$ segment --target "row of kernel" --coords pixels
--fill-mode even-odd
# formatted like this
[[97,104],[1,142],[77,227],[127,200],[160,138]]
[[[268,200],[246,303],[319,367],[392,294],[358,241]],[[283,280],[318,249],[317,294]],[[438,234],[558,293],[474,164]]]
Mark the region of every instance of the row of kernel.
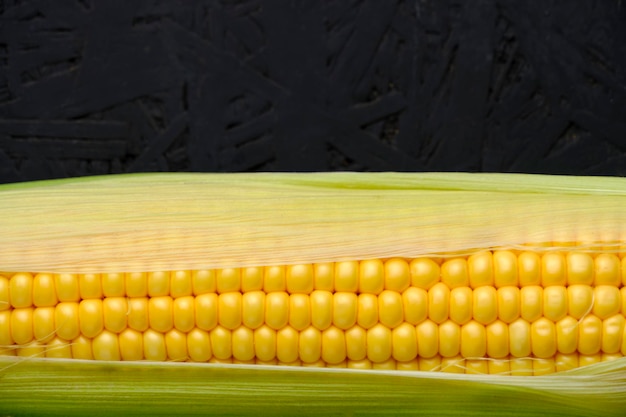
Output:
[[110,297],[103,299],[87,299],[80,302],[61,302],[52,307],[29,307],[0,311],[0,334],[12,333],[23,335],[12,338],[19,344],[28,342],[33,335],[36,340],[45,340],[47,335],[56,334],[67,340],[73,340],[79,333],[91,338],[104,329],[118,334],[127,327],[141,332],[149,328],[165,333],[173,328],[186,332],[196,326],[208,331],[219,325],[233,330],[241,325],[254,329],[264,324],[278,330],[287,325],[301,330],[311,325],[323,331],[332,325],[345,330],[357,324],[367,330],[379,323],[392,329],[406,322],[415,326],[429,319],[438,324],[449,320],[461,326],[472,320],[486,326],[498,320],[509,324],[520,318],[528,322],[544,319],[557,322],[566,317],[578,320],[591,315],[603,320],[616,315],[626,316],[626,288],[619,290],[615,287],[574,285],[567,288],[559,286],[544,288],[536,286],[519,288],[505,287],[497,290],[492,287],[481,287],[472,291],[469,287],[456,288],[450,291],[443,283],[438,283],[428,291],[419,288],[411,287],[402,293],[386,290],[378,295],[342,292],[314,291],[310,295],[281,292],[266,293],[259,291],[243,293],[235,292],[220,294],[212,293],[174,298],[167,296],[147,298]]
[[[312,325],[302,328],[297,328],[286,323],[273,327],[261,321],[251,328],[244,323],[222,322],[213,318],[209,326],[205,327],[204,317],[178,326],[172,321],[165,326],[160,318],[153,323],[151,316],[158,316],[148,304],[148,311],[135,319],[145,321],[139,327],[131,318],[128,328],[124,322],[110,324],[91,320],[95,304],[79,306],[75,303],[61,303],[55,308],[26,308],[0,312],[0,346],[25,345],[34,341],[41,343],[57,338],[68,341],[81,337],[100,340],[105,335],[109,338],[125,333],[138,334],[186,334],[190,333],[211,335],[211,341],[216,358],[224,358],[232,356],[242,359],[231,350],[246,346],[255,351],[254,355],[263,360],[273,358],[281,340],[294,352],[299,352],[301,360],[312,362],[322,357],[325,362],[334,363],[347,359],[356,360],[367,358],[375,362],[382,362],[392,357],[403,362],[418,357],[430,358],[438,354],[444,357],[480,358],[484,357],[499,358],[507,356],[549,358],[558,353],[579,353],[589,355],[601,352],[609,354],[626,353],[626,319],[619,314],[602,320],[591,313],[579,320],[568,316],[555,323],[545,318],[541,318],[531,323],[523,319],[518,319],[509,324],[498,320],[486,326],[474,320],[460,326],[450,319],[440,324],[428,319],[416,325],[404,321],[394,328],[378,323],[369,328],[356,325],[344,329],[332,324],[322,330]],[[95,301],[101,300],[85,300],[84,303]],[[244,338],[250,335],[255,338]]]
[[[161,338],[158,334],[149,333],[139,334],[130,330],[116,337],[106,333],[97,339],[89,339],[82,336],[71,342],[56,338],[45,344],[39,343],[32,343],[26,346],[10,349],[0,349],[0,355],[14,355],[30,357],[65,358],[111,360],[143,360],[194,361],[215,363],[298,366],[309,367],[326,367],[360,369],[446,372],[454,373],[510,375],[519,376],[542,375],[569,370],[605,361],[620,359],[624,355],[602,353],[586,355],[576,353],[566,354],[557,353],[553,358],[516,358],[511,356],[498,359],[468,359],[458,356],[445,358],[439,355],[428,358],[421,357],[406,361],[399,361],[392,358],[382,362],[374,362],[366,358],[358,360],[347,359],[340,362],[331,364],[321,360],[306,362],[299,359],[286,362],[278,359],[262,360],[258,358],[247,359],[207,357],[208,351],[202,344],[207,342],[204,335],[187,334],[186,339],[182,335],[172,331]],[[284,359],[293,359],[290,355]]]

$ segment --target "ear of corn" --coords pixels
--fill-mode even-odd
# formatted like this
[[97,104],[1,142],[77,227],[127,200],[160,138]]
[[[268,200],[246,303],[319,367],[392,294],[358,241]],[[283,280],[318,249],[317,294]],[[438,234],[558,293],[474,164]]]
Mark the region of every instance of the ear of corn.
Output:
[[[626,210],[626,184],[620,179],[484,174],[155,174],[54,181],[0,187],[0,318],[0,346],[7,357],[0,356],[0,410],[16,414],[55,414],[45,403],[84,405],[105,412],[137,413],[147,397],[155,404],[150,413],[194,412],[208,402],[215,414],[293,414],[295,406],[307,404],[313,412],[448,415],[474,410],[480,414],[609,415],[626,407],[626,288]],[[529,378],[421,372],[429,369],[472,374],[547,375]],[[142,360],[214,362],[210,364],[147,363]],[[325,369],[278,367],[274,364],[321,366]],[[34,398],[25,392],[36,383],[39,394]],[[498,408],[486,400],[499,395]],[[97,360],[90,362],[61,359],[71,357]],[[180,392],[188,393],[182,400],[172,395]]]

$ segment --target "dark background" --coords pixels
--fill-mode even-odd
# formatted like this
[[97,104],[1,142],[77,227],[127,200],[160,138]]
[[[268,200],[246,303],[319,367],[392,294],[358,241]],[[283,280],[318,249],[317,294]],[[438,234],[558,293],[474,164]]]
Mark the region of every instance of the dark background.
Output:
[[374,171],[493,171],[626,176],[626,3],[619,0],[591,1],[445,0],[383,1],[373,0],[311,1],[7,0],[0,0],[0,182],[140,171],[296,171],[341,170]]

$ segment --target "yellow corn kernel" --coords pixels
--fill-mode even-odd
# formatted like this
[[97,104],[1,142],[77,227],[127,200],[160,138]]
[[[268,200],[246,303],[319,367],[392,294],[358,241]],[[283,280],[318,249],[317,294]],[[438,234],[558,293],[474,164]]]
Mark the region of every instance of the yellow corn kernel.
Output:
[[441,370],[441,365],[442,359],[439,355],[435,355],[431,357],[419,357],[418,359],[419,371],[437,371]]
[[472,320],[461,327],[461,355],[466,358],[471,358],[484,357],[486,353],[486,330],[484,326],[476,321]]
[[351,360],[361,360],[367,358],[367,330],[357,325],[345,331],[344,333],[346,337],[346,356]]
[[79,320],[79,312],[78,303],[72,302],[63,302],[56,305],[55,310],[55,321],[57,336],[58,336],[66,340],[72,340],[78,337],[80,333]]
[[579,319],[591,312],[593,303],[593,298],[594,296],[592,287],[585,285],[572,285],[567,288],[568,294],[568,303],[569,315],[577,319]]
[[45,353],[45,346],[37,341],[33,341],[25,345],[20,346],[17,350],[17,356],[33,358],[34,357],[43,357]]
[[601,351],[607,354],[613,354],[620,351],[622,343],[622,336],[624,332],[624,328],[626,319],[621,315],[617,314],[608,318],[603,321],[602,340]]
[[392,349],[392,333],[389,328],[381,324],[377,324],[372,328],[367,331],[367,358],[374,363],[378,363],[386,361],[391,357]]
[[509,327],[504,321],[497,320],[486,327],[487,355],[491,358],[506,358],[509,354]]
[[314,289],[317,290],[330,291],[334,291],[334,263],[316,263],[313,268],[314,272]]
[[625,286],[620,289],[621,304],[621,314],[625,316],[626,316],[626,286]]
[[620,259],[614,254],[604,253],[599,255],[594,259],[595,271],[594,285],[610,285],[618,287],[621,285],[621,276]]
[[265,325],[263,325],[254,331],[254,338],[255,354],[257,358],[263,361],[269,361],[276,358],[276,331]]
[[105,329],[104,331],[92,339],[92,351],[94,359],[108,361],[117,361],[121,360],[118,335]]
[[504,375],[502,376],[510,375],[510,365],[508,357],[503,359],[488,359],[488,370],[489,374],[498,375]]
[[126,295],[125,290],[125,279],[124,274],[120,273],[106,273],[101,275],[103,296],[108,297],[123,297]]
[[567,289],[563,286],[554,285],[543,289],[543,316],[555,322],[566,316],[568,312],[568,298]]
[[486,325],[496,320],[498,315],[497,296],[497,290],[492,286],[482,286],[473,290],[473,319],[484,325]]
[[11,310],[0,311],[0,346],[7,347],[12,345],[15,343],[12,336],[11,322],[12,312]]
[[494,287],[494,267],[492,253],[489,251],[485,251],[469,256],[467,261],[468,265],[469,281],[471,289],[476,289],[483,286],[487,286]]
[[567,285],[591,285],[594,280],[594,259],[588,254],[585,253],[569,252],[566,259],[567,265]]
[[17,273],[12,276],[9,281],[9,290],[11,305],[14,308],[23,308],[32,306],[33,278],[31,274],[27,273]]
[[206,331],[210,331],[217,325],[218,319],[218,296],[214,293],[207,293],[195,297],[195,310],[196,326],[201,329]]
[[212,356],[210,334],[206,331],[196,327],[187,334],[187,349],[189,358],[193,361],[198,362],[207,362]]
[[139,272],[133,273],[126,273],[125,278],[125,292],[128,297],[146,297],[148,294],[148,280],[147,273]]
[[358,290],[359,282],[359,262],[353,261],[345,261],[335,263],[335,279],[334,283],[335,291],[355,292]]
[[438,324],[448,319],[449,309],[450,288],[442,282],[434,285],[428,292],[428,310],[429,312],[428,317],[433,321]]
[[[216,292],[216,287],[215,270],[198,270],[192,272],[192,284],[193,294],[197,296],[203,294]],[[245,287],[249,284],[249,282],[254,280],[250,277],[254,275],[250,273],[250,270],[254,270],[259,275],[258,282],[262,284],[262,268],[245,268],[242,272],[242,290],[247,291],[251,290]],[[255,290],[259,290],[263,287],[259,285]]]
[[136,361],[144,359],[143,334],[130,328],[127,328],[118,335],[118,340],[121,359],[125,361]]
[[[405,321],[415,326],[425,320],[428,314],[428,295],[427,291],[421,288],[414,287],[410,287],[402,293],[404,317]],[[361,304],[359,304],[359,319],[361,314]],[[359,296],[359,303],[361,303],[361,296]],[[360,319],[358,324],[362,325]],[[373,318],[377,321],[377,316]]]
[[392,358],[389,359],[385,361],[376,363],[377,362],[372,362],[372,369],[383,370],[395,370],[396,368],[396,360]]
[[593,355],[598,353],[601,349],[602,335],[602,321],[597,317],[591,314],[590,314],[580,320],[578,324],[579,335],[578,340],[578,352],[583,355]]
[[286,283],[287,291],[291,294],[309,294],[313,291],[314,285],[314,276],[312,264],[302,264],[300,265],[293,265],[287,266],[286,275]]
[[299,336],[298,331],[287,325],[276,332],[276,356],[279,362],[288,363],[292,363],[300,360],[298,359],[299,343]]
[[242,295],[242,321],[245,326],[254,329],[260,327],[265,321],[265,293],[262,291],[252,291],[246,292]]
[[[127,299],[124,297],[108,297],[110,298],[105,298],[102,304],[102,310],[104,321],[104,328],[114,333],[119,333],[127,327],[127,317],[129,312]],[[153,314],[151,310],[149,314]],[[157,299],[151,299],[152,301]]]
[[602,360],[602,355],[598,353],[599,354],[592,354],[588,355],[580,354],[578,358],[578,362],[579,367],[582,367],[590,365],[601,362]]
[[173,271],[170,276],[170,297],[175,298],[189,296],[193,295],[193,286],[192,275],[190,271]]
[[166,296],[170,294],[170,273],[167,271],[161,271],[157,272],[152,272],[148,273],[148,295],[151,297],[155,297]]
[[79,359],[90,360],[94,359],[92,349],[92,339],[87,338],[81,335],[77,338],[71,341],[71,347],[72,357],[75,359]]
[[451,290],[449,302],[450,306],[449,317],[455,322],[460,325],[462,325],[470,321],[473,316],[473,291],[468,287],[458,287]]
[[232,334],[230,330],[218,324],[209,334],[210,338],[210,342],[211,350],[215,359],[222,360],[227,360],[231,358],[232,352]]
[[47,343],[46,342],[45,354],[47,358],[68,359],[72,359],[72,349],[69,342],[60,338],[56,337]]
[[55,307],[40,307],[33,310],[33,334],[36,341],[42,343],[46,343],[53,339],[56,335],[55,314]]
[[520,292],[519,288],[511,286],[505,286],[497,289],[497,296],[498,318],[508,324],[520,317]]
[[377,258],[372,260],[365,260],[360,262],[359,269],[359,292],[362,294],[379,294],[384,289],[385,281],[385,268],[383,262]]
[[79,274],[79,290],[81,299],[98,299],[102,298],[102,286],[100,276],[99,274]]
[[397,292],[388,290],[384,290],[378,297],[379,314],[378,315],[380,323],[390,328],[394,328],[401,324],[404,320],[403,303],[401,294]]
[[563,354],[571,354],[576,352],[578,347],[578,338],[579,334],[578,325],[578,321],[571,316],[567,316],[556,323],[557,350]]
[[148,298],[144,297],[139,298],[130,298],[127,300],[128,304],[128,310],[127,323],[130,328],[139,332],[143,332],[149,328],[149,305]]
[[152,329],[147,329],[143,334],[143,338],[144,356],[146,360],[153,361],[164,361],[167,357],[167,353],[164,334]]
[[164,333],[172,329],[174,325],[173,320],[173,301],[171,297],[167,296],[150,297],[148,304],[149,320],[150,328],[158,332]]
[[396,362],[396,369],[402,371],[415,371],[419,370],[419,362],[416,358],[412,360],[403,362],[399,361]]
[[[320,331],[316,327],[310,326],[300,332],[298,350],[299,356],[304,362],[311,363],[319,361],[321,357],[322,345],[322,336]],[[347,343],[348,348],[353,345],[351,343]],[[275,356],[272,353],[271,357]]]
[[[311,322],[311,316],[310,299],[308,295],[304,294],[292,294],[290,297],[289,312],[290,310],[289,321],[289,325],[298,331],[301,331],[310,326]],[[355,296],[355,304],[356,302],[356,294]]]
[[521,317],[530,322],[539,319],[543,314],[543,288],[539,286],[527,286],[520,289],[520,303]]
[[513,252],[501,250],[493,252],[494,284],[497,289],[510,286],[517,287],[519,282],[518,275],[518,264],[516,255]]
[[101,299],[88,299],[80,301],[79,305],[79,325],[81,334],[88,338],[92,338],[98,335],[104,328],[103,304]]
[[378,297],[373,294],[360,294],[358,297],[357,318],[357,322],[362,328],[368,329],[372,327],[378,323],[379,318],[378,314],[379,310],[378,305]]
[[518,261],[519,284],[521,287],[541,285],[541,278],[542,262],[540,257],[537,253],[526,251],[519,254]]
[[347,363],[347,368],[354,369],[373,369],[372,362],[367,359],[363,359],[361,360],[348,360]]
[[543,287],[548,287],[552,285],[559,285],[563,286],[567,284],[566,263],[565,258],[561,252],[550,252],[543,255],[542,260],[542,265],[541,282]]
[[322,331],[326,330],[332,323],[333,313],[332,314],[333,300],[333,296],[331,292],[322,290],[315,290],[310,294],[311,312],[311,316],[312,324],[317,328]]
[[456,356],[447,358],[445,357],[441,358],[440,370],[443,372],[450,373],[465,374],[465,358],[459,355]]
[[462,258],[455,258],[444,262],[441,267],[441,282],[451,289],[459,287],[467,287],[470,285],[467,261]]
[[33,280],[33,284],[32,288],[33,294],[32,299],[35,307],[52,307],[56,305],[58,301],[56,293],[55,282],[53,275],[49,274],[36,274]]
[[339,328],[345,330],[354,326],[357,320],[358,304],[358,298],[355,293],[341,292],[336,292],[333,296],[333,324]]
[[[241,293],[237,292],[227,292],[227,293],[219,295],[218,299],[217,320],[220,325],[221,326],[231,330],[235,329],[241,325]],[[266,310],[269,308],[268,303],[266,298]],[[216,352],[214,348],[212,352]]]
[[231,292],[236,292],[240,291],[241,285],[241,273],[239,268],[226,268],[222,269],[218,269],[216,272],[216,286],[218,294],[223,294]]
[[33,315],[34,309],[30,306],[25,308],[19,308],[12,310],[10,320],[11,337],[16,345],[21,345],[27,344],[32,341],[34,336],[33,323]]
[[521,318],[509,324],[509,350],[511,355],[516,358],[521,358],[528,357],[531,352],[531,330],[530,323]]
[[578,353],[565,354],[561,353],[557,353],[555,356],[555,368],[556,372],[560,372],[569,370],[574,369],[578,367]]
[[254,359],[255,354],[254,345],[254,334],[253,330],[244,326],[242,326],[232,331],[232,347],[233,351],[232,353],[234,358],[241,361],[248,361]]
[[516,358],[511,358],[510,363],[511,375],[516,376],[529,376],[533,375],[533,365],[532,363],[533,359],[525,357],[514,357]]
[[79,302],[81,299],[80,295],[80,291],[79,280],[78,275],[74,274],[55,274],[54,277],[57,297],[59,302]]
[[346,358],[346,349],[345,336],[343,331],[334,326],[330,326],[322,332],[322,359],[329,364],[337,364],[344,361]]
[[[286,326],[289,321],[289,295],[285,292],[274,292],[266,294],[266,308],[265,323],[270,327],[278,331]],[[220,309],[220,316],[221,318],[222,309]]]
[[555,372],[556,370],[555,362],[553,358],[534,358],[533,361],[533,375],[537,376],[546,375],[550,374]]
[[428,290],[438,282],[439,282],[440,272],[440,266],[432,260],[428,258],[418,258],[411,261],[409,265],[411,280],[411,285],[414,287],[420,288],[424,290]]
[[286,275],[284,266],[270,266],[264,268],[264,286],[263,288],[266,293],[275,292],[277,291],[282,292],[286,291]]
[[410,271],[408,263],[404,259],[394,258],[385,262],[384,267],[384,279],[385,289],[400,292],[400,293],[406,290],[411,283]]
[[601,285],[594,288],[593,297],[593,307],[592,311],[594,315],[598,316],[598,318],[603,319],[607,318],[616,314],[621,310],[621,298],[620,291],[617,287],[608,285]]
[[9,286],[9,279],[3,276],[0,276],[0,311],[9,310],[7,309],[11,308],[9,291],[10,284]]
[[416,326],[416,330],[418,345],[418,354],[420,358],[431,358],[438,354],[439,350],[439,330],[437,324],[431,320],[428,319]]
[[532,352],[535,357],[544,359],[549,358],[555,355],[557,348],[556,331],[554,322],[551,321],[544,317],[542,317],[531,324],[531,346]]
[[479,359],[466,359],[465,364],[465,374],[483,375],[487,374],[489,370],[488,361]]
[[174,299],[173,306],[173,313],[174,327],[181,332],[188,332],[195,327],[194,300],[194,296],[182,296]]
[[326,365],[327,368],[347,368],[347,361],[345,360],[334,364],[328,363]]
[[[461,345],[461,326],[452,320],[448,320],[439,325],[439,354],[445,358],[457,356],[459,354]],[[395,346],[395,340],[394,342],[394,348]]]
[[[404,362],[412,360],[417,357],[417,337],[415,327],[405,322],[392,330],[392,356],[395,360]],[[450,340],[445,341],[449,345],[453,343]]]

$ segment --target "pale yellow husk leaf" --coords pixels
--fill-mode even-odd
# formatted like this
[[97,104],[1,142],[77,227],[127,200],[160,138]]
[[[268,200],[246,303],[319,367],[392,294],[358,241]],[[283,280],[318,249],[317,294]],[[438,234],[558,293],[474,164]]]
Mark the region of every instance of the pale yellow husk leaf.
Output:
[[143,271],[250,266],[397,257],[409,258],[494,247],[512,247],[531,242],[611,242],[617,245],[626,241],[626,180],[619,178],[564,177],[511,174],[409,173],[223,174],[186,174],[136,174],[17,184],[0,187],[0,271],[92,272]]

